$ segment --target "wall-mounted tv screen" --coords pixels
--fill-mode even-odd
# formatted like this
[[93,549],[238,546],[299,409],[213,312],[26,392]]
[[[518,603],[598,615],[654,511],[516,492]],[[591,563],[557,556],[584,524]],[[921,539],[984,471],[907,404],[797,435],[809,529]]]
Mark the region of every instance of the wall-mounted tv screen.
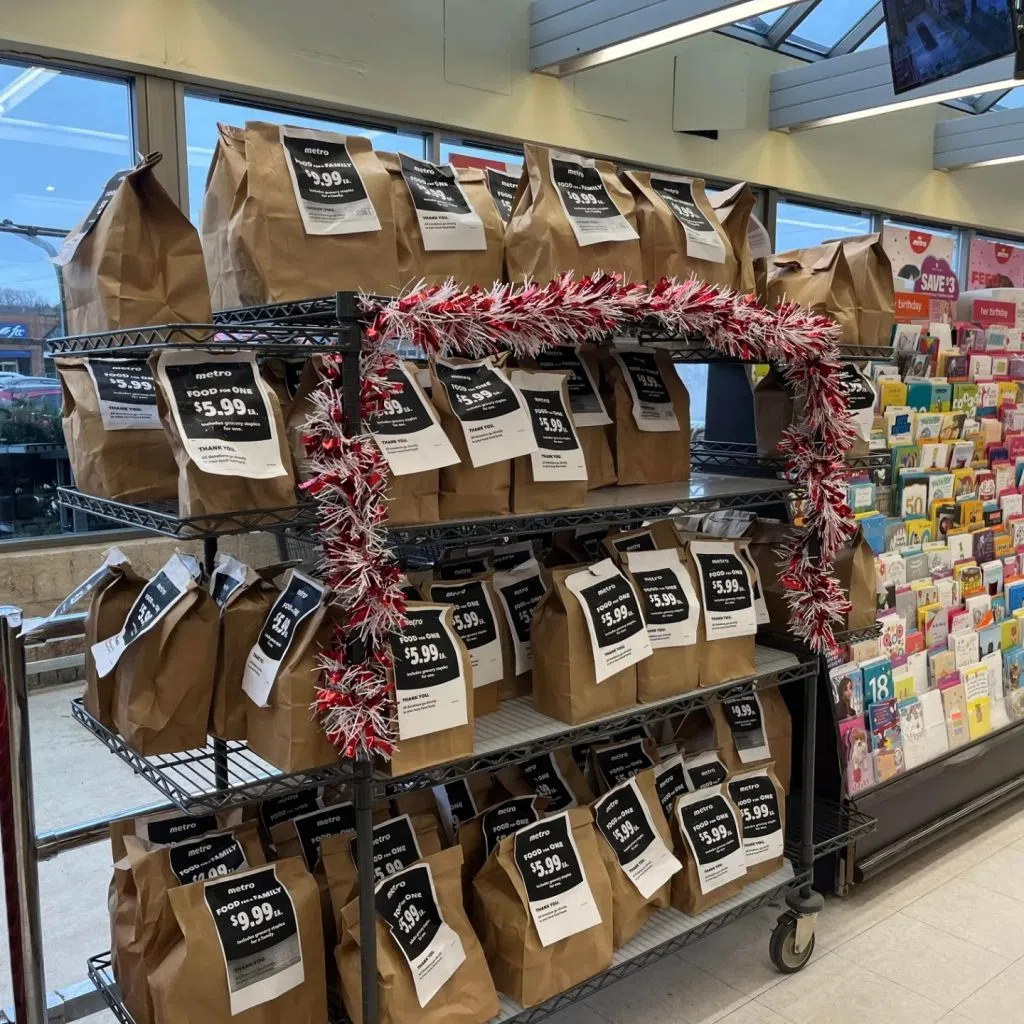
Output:
[[1016,47],[1011,0],[884,0],[894,91],[898,94],[930,83],[1015,52]]

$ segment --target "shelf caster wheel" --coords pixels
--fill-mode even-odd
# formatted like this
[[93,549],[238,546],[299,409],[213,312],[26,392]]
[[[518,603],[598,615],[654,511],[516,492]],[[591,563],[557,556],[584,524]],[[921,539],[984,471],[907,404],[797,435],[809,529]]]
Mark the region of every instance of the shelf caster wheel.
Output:
[[[801,919],[793,913],[787,913],[782,915],[772,933],[769,952],[772,962],[781,973],[790,974],[799,972],[806,966],[814,952],[815,945],[814,922],[813,918],[801,928]],[[807,930],[809,924],[809,930],[806,936],[799,933]]]

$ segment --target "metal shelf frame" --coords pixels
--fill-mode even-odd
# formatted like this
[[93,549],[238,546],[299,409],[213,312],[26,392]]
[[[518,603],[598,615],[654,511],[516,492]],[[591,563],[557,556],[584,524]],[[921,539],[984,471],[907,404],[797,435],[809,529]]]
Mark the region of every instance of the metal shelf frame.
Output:
[[[691,445],[691,464],[694,469],[709,471],[724,469],[771,469],[782,473],[786,467],[786,458],[782,455],[758,452],[757,444],[700,440]],[[889,453],[885,451],[858,456],[846,456],[846,466],[852,470],[880,471],[888,469],[891,461]]]
[[[576,728],[544,718],[523,703],[509,702],[508,714],[533,715],[520,734],[504,730],[500,711],[479,721],[477,749],[471,757],[393,779],[364,758],[294,774],[282,774],[253,755],[243,743],[212,740],[203,750],[143,759],[74,703],[73,716],[172,803],[193,813],[223,808],[313,785],[349,785],[356,808],[357,860],[370,863],[373,797],[433,785],[480,769],[512,764],[565,743],[601,740],[632,726],[681,713],[759,686],[800,684],[804,721],[801,776],[807,794],[789,805],[789,850],[794,865],[694,919],[671,911],[660,912],[652,927],[619,952],[611,969],[530,1011],[505,1003],[501,1017],[528,1024],[591,994],[783,895],[794,914],[816,914],[821,901],[812,888],[812,866],[818,852],[871,825],[848,810],[821,810],[813,799],[819,659],[806,653],[763,649],[758,676],[698,690],[654,705],[639,706]],[[142,359],[159,350],[254,351],[261,355],[306,355],[316,351],[341,353],[341,392],[350,431],[360,431],[360,354],[367,316],[355,292],[220,313],[212,324],[179,324],[57,339],[50,344],[50,354]],[[628,525],[682,511],[756,507],[799,498],[802,488],[788,480],[766,477],[695,476],[690,482],[665,488],[616,489],[616,494],[593,492],[583,509],[551,514],[487,518],[390,530],[395,546],[450,543],[529,534],[588,524]],[[31,771],[24,669],[26,641],[17,634],[21,615],[0,614],[0,646],[10,735],[10,767],[15,783],[1,794],[15,806],[15,862],[21,882],[18,911],[28,926],[17,935],[27,946],[25,982],[21,989],[28,1024],[41,1024],[46,1019],[37,869],[40,845],[32,813]],[[315,525],[313,508],[260,510],[186,520],[164,506],[137,507],[94,499],[64,487],[60,501],[94,515],[165,536],[204,538],[204,565],[212,570],[218,536],[257,529],[304,530]],[[377,1022],[376,949],[372,883],[367,874],[359,890],[363,978],[362,1019],[367,1024]],[[678,361],[741,362],[712,350],[704,339],[675,337],[650,324],[636,324],[626,332],[646,342],[665,345]],[[133,1024],[112,993],[109,956],[90,960],[90,974],[121,1024]],[[722,468],[778,470],[744,452],[708,452]],[[888,358],[892,353],[858,349],[854,358]]]

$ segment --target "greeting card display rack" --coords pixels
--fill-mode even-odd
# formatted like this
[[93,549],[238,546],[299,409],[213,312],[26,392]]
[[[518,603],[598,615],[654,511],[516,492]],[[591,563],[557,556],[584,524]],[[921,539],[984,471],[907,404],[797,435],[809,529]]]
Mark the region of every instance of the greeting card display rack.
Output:
[[[192,815],[237,807],[258,800],[324,784],[348,786],[356,809],[357,861],[371,863],[372,806],[377,800],[459,779],[475,772],[511,766],[564,745],[608,740],[624,732],[765,687],[781,687],[794,718],[794,783],[787,810],[786,864],[781,870],[694,918],[672,909],[661,910],[635,938],[617,952],[611,968],[529,1010],[502,996],[499,1021],[536,1022],[769,903],[784,899],[787,906],[770,938],[769,953],[781,971],[801,970],[813,952],[815,922],[822,900],[811,884],[815,861],[847,846],[874,829],[874,821],[850,804],[822,800],[815,791],[819,657],[792,643],[757,646],[755,675],[619,712],[576,727],[536,713],[529,698],[515,699],[476,721],[473,756],[394,778],[369,760],[342,761],[310,771],[283,774],[252,753],[244,742],[211,740],[206,747],[173,755],[142,757],[90,715],[79,700],[72,702],[72,716],[168,801],[122,814],[117,819],[174,807]],[[459,520],[389,530],[397,557],[437,553],[452,544],[529,538],[558,529],[597,525],[628,527],[671,514],[784,506],[800,498],[801,488],[778,474],[779,462],[707,444],[695,447],[694,465],[734,470],[737,475],[695,472],[689,481],[676,484],[611,488],[589,492],[584,508],[545,513]],[[81,632],[81,616],[65,616],[20,633],[20,612],[0,614],[0,647],[6,684],[8,759],[0,758],[0,810],[10,810],[11,828],[4,820],[5,860],[19,883],[9,898],[15,990],[20,1002],[17,1020],[40,1024],[47,1019],[39,914],[37,861],[104,836],[111,819],[83,823],[43,836],[35,834],[24,666],[25,646]],[[345,408],[352,428],[359,429],[360,354],[363,328],[355,293],[220,313],[214,324],[159,327],[57,339],[51,343],[51,355],[82,354],[97,358],[147,358],[151,352],[172,348],[222,352],[237,350],[291,357],[330,352],[341,356]],[[297,509],[260,509],[189,520],[167,505],[131,506],[62,488],[61,503],[117,524],[185,540],[203,540],[205,570],[212,571],[220,536],[264,529],[315,551],[316,523],[313,506],[300,503]],[[372,877],[364,871],[359,884],[362,979],[362,1019],[367,1024],[377,1021],[376,949]],[[677,361],[732,363],[698,338],[671,337],[636,326],[640,340],[669,342]],[[121,1024],[132,1024],[112,978],[109,952],[88,959],[89,977]],[[10,767],[10,785],[5,789],[4,767]]]

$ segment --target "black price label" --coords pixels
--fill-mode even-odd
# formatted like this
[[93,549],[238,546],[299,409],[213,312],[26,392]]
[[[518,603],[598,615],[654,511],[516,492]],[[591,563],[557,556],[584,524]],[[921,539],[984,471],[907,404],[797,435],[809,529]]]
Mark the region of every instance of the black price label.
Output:
[[507,224],[512,214],[519,181],[519,176],[504,173],[493,168],[486,168],[485,171],[488,188],[503,222]]
[[569,892],[584,882],[584,874],[573,843],[567,817],[563,816],[539,822],[532,827],[524,828],[516,834],[514,842],[514,860],[525,885],[529,902],[541,903]]
[[655,785],[661,807],[667,819],[672,819],[676,797],[689,791],[681,758],[677,756],[656,769]]
[[452,581],[465,579],[484,574],[489,570],[486,560],[482,558],[440,562],[437,569],[439,579],[443,581]]
[[368,197],[360,176],[354,165],[344,142],[332,140],[322,136],[314,140],[285,134],[282,139],[287,155],[293,166],[300,200],[307,204],[334,206],[367,202]]
[[671,405],[671,397],[663,378],[654,353],[632,350],[628,346],[616,350],[632,380],[637,399],[640,403],[655,405]]
[[706,611],[713,613],[728,613],[750,607],[752,600],[748,574],[739,556],[732,553],[713,554],[704,552],[697,555],[698,562],[703,579],[703,588]]
[[588,561],[597,561],[601,559],[601,543],[606,535],[606,531],[602,529],[584,533],[577,533],[574,539],[580,546]]
[[[373,871],[375,884],[421,860],[421,853],[409,815],[403,815],[374,826],[372,833],[373,855]],[[354,843],[352,847],[354,857],[356,847]]]
[[575,744],[571,746],[571,754],[581,774],[586,774],[590,759],[591,745],[587,744]]
[[644,625],[633,589],[621,575],[616,575],[580,589],[580,596],[589,608],[596,641],[599,648],[606,648],[622,642],[644,629]]
[[654,762],[647,750],[643,740],[637,739],[619,745],[595,749],[594,754],[600,773],[609,787],[614,787],[632,778],[639,772],[653,766]]
[[609,195],[597,167],[558,159],[552,156],[551,161],[552,180],[561,197],[567,216],[574,220],[603,220],[622,217]]
[[766,774],[759,774],[734,779],[728,783],[729,795],[741,813],[744,841],[756,838],[762,838],[781,831],[782,823],[777,791],[775,786]]
[[106,183],[102,191],[78,229],[64,240],[58,254],[54,259],[54,263],[60,266],[66,265],[73,257],[82,240],[93,228],[125,179],[135,168],[129,168],[116,172]]
[[443,786],[452,822],[453,834],[457,832],[459,825],[477,816],[478,810],[472,792],[466,779],[460,779],[454,782],[448,783]]
[[172,846],[169,851],[170,868],[180,884],[185,885],[200,880],[211,879],[244,870],[249,867],[240,843],[232,835],[213,835],[196,840],[192,840]]
[[225,963],[232,1016],[274,998],[302,983],[304,976],[296,915],[290,894],[277,878],[274,866],[203,885],[203,895],[218,934]]
[[455,170],[449,165],[437,165],[400,154],[402,173],[410,192],[415,208],[421,211],[435,213],[468,214],[473,213],[458,183]]
[[149,367],[146,363],[127,362],[112,362],[101,360],[90,360],[90,366],[100,400],[104,402],[138,406],[156,406],[157,402],[155,382]]
[[440,685],[458,678],[462,673],[455,644],[443,621],[444,608],[410,608],[406,614],[406,623],[402,633],[392,637],[391,647],[394,661],[394,677],[397,690],[413,690]]
[[686,621],[690,613],[689,602],[676,574],[666,568],[662,570],[634,570],[633,575],[643,595],[648,625],[668,625]]
[[259,821],[263,828],[268,833],[277,825],[291,820],[297,817],[315,812],[320,808],[320,798],[318,789],[308,789],[265,799],[258,804]]
[[840,363],[840,380],[846,393],[850,410],[855,412],[869,409],[874,410],[876,398],[875,390],[868,378],[852,363]]
[[652,532],[646,531],[632,536],[616,539],[612,539],[611,543],[616,552],[623,554],[628,553],[652,551],[656,550],[656,545]]
[[565,346],[544,349],[535,357],[539,368],[548,371],[561,372],[569,374],[567,385],[571,408],[574,413],[590,413],[603,411],[603,405],[582,362],[581,357],[576,349]]
[[309,871],[313,872],[320,863],[320,844],[322,839],[356,830],[356,818],[353,803],[347,802],[294,818],[294,826],[304,861]]
[[123,628],[123,646],[128,646],[140,635],[152,626],[161,615],[182,596],[183,592],[169,577],[165,571],[160,570],[146,585],[130,611]]
[[722,705],[729,723],[738,753],[747,750],[752,750],[764,747],[765,741],[763,726],[763,718],[760,703],[754,694],[741,697],[723,700]]
[[375,896],[375,908],[408,961],[413,963],[426,952],[444,923],[435,897],[429,867],[423,864],[403,872],[397,877],[378,886]]
[[513,390],[508,381],[489,364],[451,366],[437,361],[435,369],[438,379],[445,388],[454,414],[463,423],[488,421],[518,412],[520,407]]
[[476,581],[458,586],[446,587],[435,585],[431,587],[431,600],[453,605],[453,626],[467,648],[471,650],[484,646],[497,640],[497,628],[481,581]]
[[520,643],[526,643],[530,641],[533,613],[546,591],[540,575],[533,575],[502,589],[501,593],[510,611],[512,624]]
[[652,176],[650,180],[652,189],[665,201],[675,218],[685,227],[700,232],[716,233],[710,222],[694,201],[691,183]]
[[560,391],[540,391],[524,389],[523,394],[529,412],[534,435],[541,449],[553,451],[571,451],[580,448],[573,428],[562,402]]
[[531,544],[527,542],[526,544],[512,545],[505,549],[501,548],[495,550],[492,556],[492,563],[496,572],[511,572],[520,568],[526,563],[536,558]]
[[232,595],[243,585],[245,579],[239,579],[225,572],[215,571],[211,589],[211,596],[218,607],[223,609]]
[[712,754],[699,757],[685,763],[685,770],[689,780],[689,788],[694,791],[720,786],[726,780],[728,773],[723,763],[717,756]]
[[384,399],[381,410],[370,419],[368,429],[374,434],[385,435],[407,435],[425,430],[434,424],[430,414],[416,390],[409,386],[406,374],[401,370],[396,368],[387,372],[384,376],[389,383],[400,386],[398,390]]
[[518,829],[537,821],[538,815],[533,795],[509,799],[496,805],[483,813],[481,824],[484,841],[485,853],[488,857],[501,840]]
[[602,797],[595,805],[594,812],[597,827],[613,850],[621,866],[633,861],[655,841],[657,837],[638,793],[633,786],[624,786]]
[[163,370],[169,383],[185,436],[193,440],[217,440],[237,443],[269,441],[272,437],[270,417],[266,399],[257,382],[255,362],[250,361],[234,363],[218,361],[214,363],[167,363]]
[[184,815],[161,818],[144,822],[145,836],[150,842],[163,845],[176,843],[201,836],[216,830],[218,826],[216,816],[212,815],[188,816]]
[[719,861],[741,850],[741,840],[734,817],[724,797],[717,793],[683,806],[680,810],[682,826],[691,843],[698,863],[704,865]]
[[295,637],[302,622],[317,610],[323,597],[323,588],[298,573],[293,572],[288,584],[274,604],[260,632],[257,642],[259,648],[269,661],[277,663],[283,660]]
[[559,771],[553,754],[547,753],[521,763],[519,767],[525,777],[537,794],[548,798],[547,812],[551,813],[561,811],[576,805],[576,801],[566,782]]

